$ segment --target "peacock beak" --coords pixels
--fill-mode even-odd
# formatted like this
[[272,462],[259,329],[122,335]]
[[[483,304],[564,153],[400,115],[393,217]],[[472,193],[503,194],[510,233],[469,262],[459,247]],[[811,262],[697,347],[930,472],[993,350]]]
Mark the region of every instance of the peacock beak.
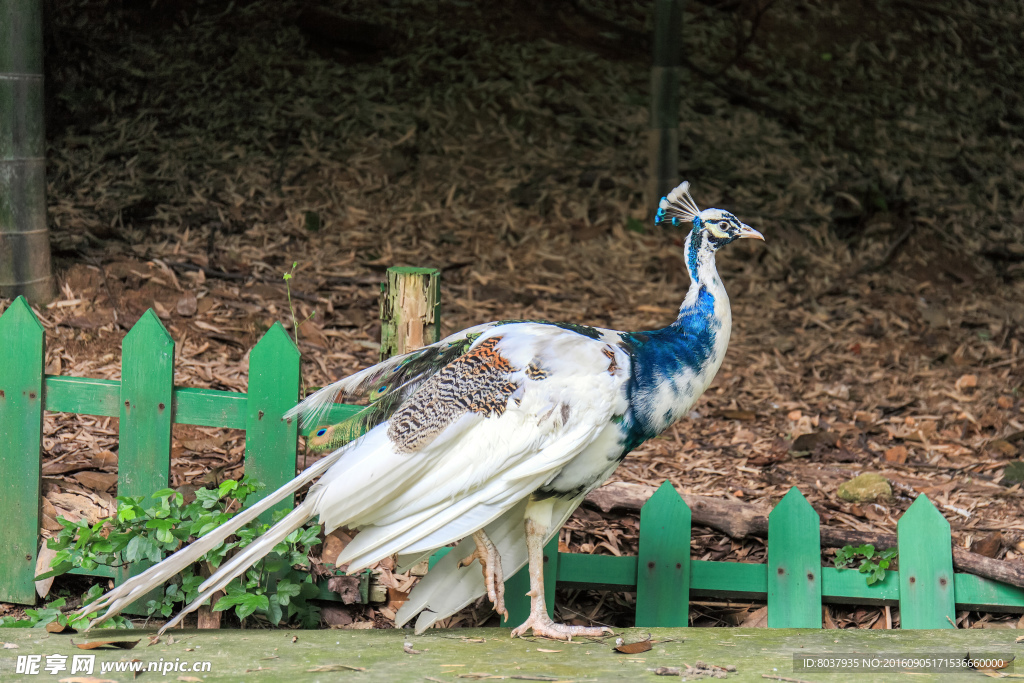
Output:
[[743,223],[737,237],[741,239],[748,238],[758,239],[765,242],[763,235],[758,231]]

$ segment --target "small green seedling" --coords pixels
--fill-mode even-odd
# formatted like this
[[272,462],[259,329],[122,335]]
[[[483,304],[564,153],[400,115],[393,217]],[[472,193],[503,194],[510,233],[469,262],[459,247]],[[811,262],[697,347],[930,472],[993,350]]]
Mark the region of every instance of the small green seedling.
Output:
[[299,344],[298,333],[299,328],[302,324],[315,316],[316,312],[315,310],[301,322],[297,321],[296,314],[290,290],[290,281],[294,276],[297,265],[297,261],[292,264],[291,270],[283,274],[283,278],[286,284],[286,290],[293,328],[293,334],[296,346]]
[[859,546],[845,546],[837,551],[835,559],[835,567],[841,569],[850,566],[860,557],[859,572],[867,575],[866,580],[868,585],[884,580],[886,571],[897,556],[898,550],[894,548],[877,551],[873,545],[866,544]]

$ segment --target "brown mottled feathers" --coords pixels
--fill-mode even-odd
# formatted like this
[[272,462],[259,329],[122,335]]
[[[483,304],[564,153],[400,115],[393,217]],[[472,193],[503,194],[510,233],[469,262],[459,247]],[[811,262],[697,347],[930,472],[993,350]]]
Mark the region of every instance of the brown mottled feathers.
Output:
[[608,345],[601,351],[610,361],[607,371],[610,374],[614,376],[618,368],[614,349]]
[[388,434],[399,452],[413,452],[427,445],[449,425],[468,412],[473,412],[488,416],[500,416],[505,412],[509,398],[520,386],[508,376],[518,371],[495,347],[502,337],[494,336],[484,340],[476,347],[451,362],[427,380],[391,417]]
[[536,361],[532,361],[527,367],[525,372],[529,379],[537,381],[547,378],[549,373],[538,365]]

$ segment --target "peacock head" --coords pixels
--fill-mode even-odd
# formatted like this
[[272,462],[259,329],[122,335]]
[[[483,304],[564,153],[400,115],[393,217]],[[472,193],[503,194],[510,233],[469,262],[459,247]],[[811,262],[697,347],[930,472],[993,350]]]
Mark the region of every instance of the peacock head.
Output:
[[700,243],[715,250],[737,239],[750,238],[764,240],[763,234],[743,223],[731,213],[722,209],[712,208],[701,211],[689,194],[689,182],[683,182],[661,199],[655,219],[656,224],[669,223],[673,225],[692,225],[691,242],[700,237]]

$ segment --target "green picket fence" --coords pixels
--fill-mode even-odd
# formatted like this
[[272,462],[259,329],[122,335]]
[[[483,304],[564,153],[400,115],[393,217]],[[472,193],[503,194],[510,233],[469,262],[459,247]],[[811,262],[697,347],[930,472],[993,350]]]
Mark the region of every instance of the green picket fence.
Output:
[[[997,612],[1024,612],[1024,590],[969,574],[953,572],[950,525],[924,494],[917,499],[898,522],[899,571],[887,571],[885,579],[870,586],[857,570],[821,566],[820,518],[796,487],[790,490],[769,515],[768,564],[690,560],[691,512],[683,499],[667,480],[641,509],[638,556],[602,556],[557,552],[557,536],[545,548],[545,582],[548,613],[553,616],[554,587],[636,592],[636,627],[687,626],[690,597],[766,602],[769,628],[822,628],[822,604],[883,605],[898,606],[902,628],[954,628],[958,608]],[[523,570],[506,582],[506,601],[511,625],[521,623],[529,615],[528,580]],[[434,563],[449,549],[442,549],[431,558]]]
[[[245,430],[245,472],[265,484],[267,493],[295,477],[298,425],[280,418],[298,401],[300,382],[300,353],[282,326],[276,322],[250,352],[248,393],[173,386],[174,341],[152,310],[146,311],[122,341],[121,381],[44,375],[45,331],[24,298],[18,297],[0,317],[0,469],[0,546],[0,601],[28,604],[35,602],[34,574],[41,522],[40,500],[42,417],[44,410],[119,418],[118,495],[145,496],[169,485],[172,423]],[[355,406],[336,404],[329,417],[337,422],[360,409]],[[121,574],[102,567],[84,574],[123,579]],[[277,507],[292,508],[293,500],[288,498]]]
[[[294,477],[296,465],[298,427],[280,418],[299,399],[299,352],[280,324],[275,324],[250,352],[248,393],[173,386],[173,341],[152,311],[146,313],[123,339],[121,381],[44,375],[45,331],[23,298],[17,299],[0,317],[0,349],[5,357],[0,369],[0,520],[0,602],[35,603],[34,566],[39,542],[42,410],[119,417],[119,495],[145,495],[169,485],[171,423],[246,430],[245,470],[274,489]],[[666,482],[641,509],[638,556],[599,556],[557,552],[557,537],[546,547],[544,572],[549,611],[553,611],[554,586],[636,592],[636,626],[686,626],[691,596],[768,602],[768,626],[822,628],[822,603],[899,605],[902,628],[953,628],[957,609],[1024,612],[1024,590],[953,570],[949,523],[922,494],[898,522],[899,571],[888,571],[884,580],[869,587],[862,573],[822,566],[818,516],[800,492],[793,488],[769,515],[768,564],[690,560],[691,513],[680,495]],[[523,622],[529,613],[528,579],[525,568],[506,581],[506,600],[512,625]],[[330,415],[336,422],[359,408],[338,403]],[[122,580],[123,576],[102,568],[85,573]],[[324,586],[321,597],[332,598]]]

